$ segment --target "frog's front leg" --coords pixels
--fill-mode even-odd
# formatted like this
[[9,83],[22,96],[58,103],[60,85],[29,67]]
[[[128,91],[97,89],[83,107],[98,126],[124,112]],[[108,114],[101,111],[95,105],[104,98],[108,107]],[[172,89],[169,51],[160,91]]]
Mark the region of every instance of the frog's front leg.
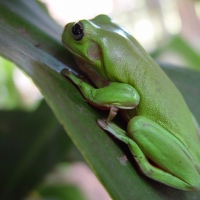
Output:
[[125,83],[111,82],[106,86],[101,88],[95,88],[77,77],[71,72],[70,71],[65,69],[65,70],[61,72],[64,76],[66,76],[72,80],[79,88],[81,92],[87,101],[92,105],[101,108],[105,109],[109,109],[110,111],[109,115],[106,121],[108,122],[112,120],[115,116],[120,108],[123,109],[132,109],[136,107],[139,103],[140,99],[140,97],[137,91],[131,86]]
[[189,191],[196,190],[200,188],[200,176],[197,169],[194,167],[196,164],[194,160],[186,148],[179,140],[158,124],[151,120],[145,117],[141,116],[136,116],[129,121],[128,128],[128,133],[127,133],[112,122],[106,123],[102,120],[98,120],[98,124],[103,128],[128,145],[132,153],[142,172],[147,176],[153,179],[175,188]]

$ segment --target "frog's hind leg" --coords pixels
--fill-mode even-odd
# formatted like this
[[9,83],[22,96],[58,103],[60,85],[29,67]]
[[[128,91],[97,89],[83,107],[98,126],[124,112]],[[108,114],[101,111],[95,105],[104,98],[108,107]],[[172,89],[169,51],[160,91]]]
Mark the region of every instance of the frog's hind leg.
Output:
[[[134,158],[138,164],[141,170],[146,176],[170,186],[176,188],[189,191],[193,190],[197,190],[200,186],[198,178],[200,174],[195,174],[192,167],[188,172],[189,177],[193,171],[194,173],[192,181],[191,179],[192,184],[189,184],[182,179],[176,176],[164,169],[157,166],[165,161],[164,166],[172,166],[172,169],[177,167],[176,171],[181,171],[181,166],[173,164],[182,159],[187,159],[183,154],[181,158],[177,157],[183,152],[174,142],[171,138],[165,135],[171,135],[165,129],[156,123],[144,117],[135,117],[131,119],[128,125],[128,133],[120,128],[115,124],[111,122],[106,123],[106,120],[97,120],[100,127],[109,132],[120,140],[124,142],[128,145],[131,152]],[[183,164],[191,165],[186,160],[186,163],[183,162]],[[188,165],[183,167],[187,169]],[[183,169],[183,177],[185,173]],[[172,148],[175,146],[175,149]]]

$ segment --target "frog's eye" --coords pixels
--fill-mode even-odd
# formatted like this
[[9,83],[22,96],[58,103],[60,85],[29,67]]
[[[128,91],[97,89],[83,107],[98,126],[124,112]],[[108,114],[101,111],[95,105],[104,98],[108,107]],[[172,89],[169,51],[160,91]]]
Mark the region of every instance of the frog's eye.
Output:
[[81,40],[84,35],[83,28],[83,24],[80,22],[78,22],[74,24],[72,28],[72,32],[73,38],[77,41]]

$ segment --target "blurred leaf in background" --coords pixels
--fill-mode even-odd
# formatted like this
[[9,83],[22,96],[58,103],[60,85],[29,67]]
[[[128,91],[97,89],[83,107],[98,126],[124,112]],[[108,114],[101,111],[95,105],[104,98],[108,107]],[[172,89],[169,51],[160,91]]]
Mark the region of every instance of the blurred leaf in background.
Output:
[[16,67],[15,66],[15,65],[8,61],[0,57],[0,108],[3,109],[11,109],[19,107],[22,105],[22,99],[20,96],[19,92],[18,92],[15,84],[13,78],[13,72]]
[[167,42],[166,42],[153,52],[151,52],[151,56],[155,59],[157,59],[161,58],[167,54],[168,54],[168,57],[171,57],[169,56],[170,54],[172,58],[175,57],[179,58],[183,62],[182,67],[185,67],[197,70],[200,70],[200,54],[188,43],[181,37],[179,36],[174,36]]
[[37,185],[48,171],[58,162],[67,160],[67,150],[69,150],[72,145],[71,140],[67,137],[65,132],[45,102],[42,102],[36,111],[32,112],[18,111],[0,111],[0,148],[1,146],[0,157],[1,162],[0,169],[1,173],[0,192],[0,199],[21,199],[24,195],[29,193],[31,189]]
[[49,199],[64,200],[69,200],[67,199],[76,200],[86,200],[83,195],[77,188],[77,187],[72,186],[68,185],[53,185],[51,186],[45,185],[39,189],[40,199],[45,200]]

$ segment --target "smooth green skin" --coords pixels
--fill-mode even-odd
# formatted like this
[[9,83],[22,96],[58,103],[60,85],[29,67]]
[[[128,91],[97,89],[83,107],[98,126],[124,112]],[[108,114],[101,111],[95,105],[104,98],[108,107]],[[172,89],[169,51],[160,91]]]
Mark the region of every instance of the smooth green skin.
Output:
[[[81,20],[83,27],[84,36],[81,40],[77,41],[73,38],[72,30],[73,22],[66,25],[62,35],[62,39],[63,43],[68,50],[74,54],[77,63],[80,67],[97,87],[96,88],[89,84],[78,78],[71,72],[65,69],[61,73],[71,79],[80,89],[83,95],[89,103],[100,108],[110,110],[109,117],[105,120],[98,120],[99,126],[109,132],[128,145],[143,174],[155,180],[175,188],[188,191],[195,191],[200,189],[200,130],[196,121],[192,115],[180,93],[162,70],[151,58],[134,38],[119,26],[112,21],[108,16],[100,15],[91,20]],[[127,131],[122,130],[111,121],[119,110],[127,122]]]

